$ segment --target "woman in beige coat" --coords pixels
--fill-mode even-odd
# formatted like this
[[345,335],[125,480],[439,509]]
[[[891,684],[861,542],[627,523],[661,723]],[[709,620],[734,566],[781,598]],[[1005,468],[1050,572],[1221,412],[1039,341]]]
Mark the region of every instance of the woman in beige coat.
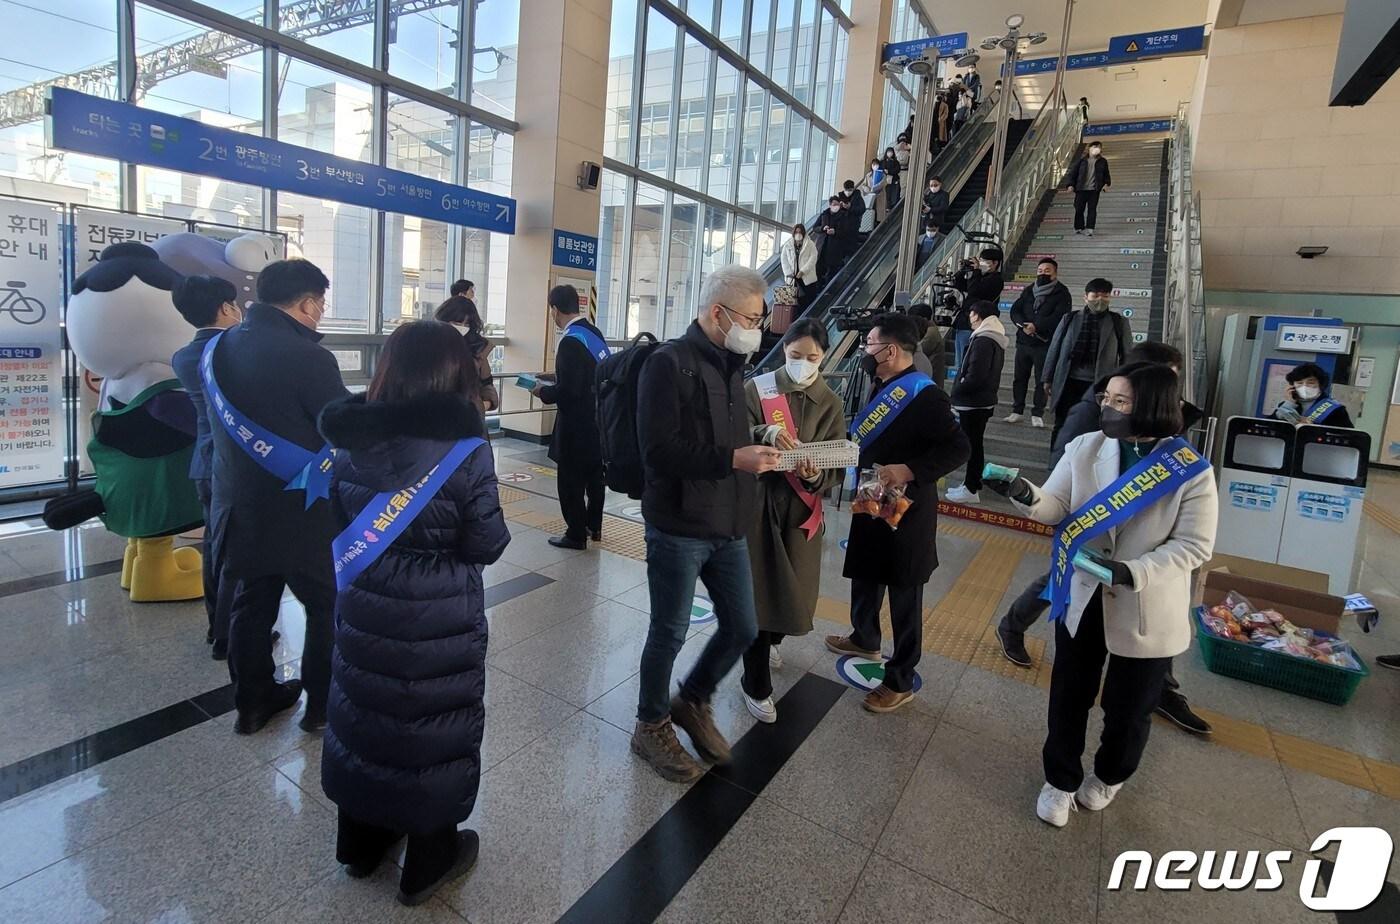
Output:
[[[759,515],[752,521],[747,537],[753,576],[758,635],[745,656],[742,683],[745,701],[751,713],[762,722],[774,723],[778,716],[772,698],[771,667],[782,665],[777,646],[785,636],[811,633],[821,576],[824,527],[816,518],[821,496],[840,481],[845,470],[801,468],[792,473],[773,472],[759,477]],[[842,402],[821,377],[820,366],[829,345],[826,328],[808,318],[794,322],[783,336],[784,368],[749,381],[746,388],[748,408],[756,442],[788,450],[798,444],[842,439],[846,432]],[[785,426],[773,422],[778,409],[791,418]],[[794,481],[807,497],[799,496]]]
[[[1154,711],[1171,658],[1190,647],[1191,573],[1211,557],[1217,525],[1217,495],[1213,472],[1208,465],[1174,489],[1164,485],[1161,498],[1149,494],[1129,519],[1084,544],[1111,575],[1111,583],[1094,578],[1079,567],[1070,573],[1068,609],[1056,626],[1056,652],[1051,684],[1047,738],[1042,751],[1046,781],[1036,808],[1041,820],[1063,827],[1076,805],[1096,812],[1106,807],[1137,767],[1147,743]],[[1036,488],[1020,478],[985,482],[1041,523],[1059,524],[1183,429],[1177,373],[1165,365],[1147,365],[1119,371],[1100,394],[1101,430],[1074,439],[1042,488]],[[1104,729],[1091,772],[1086,779],[1081,762],[1089,713],[1099,694],[1101,676]],[[1198,464],[1196,454],[1183,443],[1175,458],[1182,464]]]

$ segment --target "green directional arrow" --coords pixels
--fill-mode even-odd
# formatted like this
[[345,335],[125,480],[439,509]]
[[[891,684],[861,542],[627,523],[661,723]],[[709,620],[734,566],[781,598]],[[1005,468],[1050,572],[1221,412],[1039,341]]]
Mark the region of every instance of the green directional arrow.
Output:
[[855,665],[855,670],[861,677],[867,681],[883,681],[885,674],[885,666],[881,663],[868,662]]

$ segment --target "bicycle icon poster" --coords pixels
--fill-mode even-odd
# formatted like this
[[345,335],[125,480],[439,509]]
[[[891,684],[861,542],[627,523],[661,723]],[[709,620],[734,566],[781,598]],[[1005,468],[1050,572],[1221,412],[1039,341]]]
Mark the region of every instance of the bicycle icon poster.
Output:
[[33,201],[0,198],[0,488],[62,479],[64,452],[62,400],[62,338],[60,322],[62,295],[61,211],[54,205]]

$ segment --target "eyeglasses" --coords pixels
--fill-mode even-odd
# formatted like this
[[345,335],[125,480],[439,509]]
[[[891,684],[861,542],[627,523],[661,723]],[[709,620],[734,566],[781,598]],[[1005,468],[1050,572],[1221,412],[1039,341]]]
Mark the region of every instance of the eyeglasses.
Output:
[[766,314],[766,308],[764,313],[756,317],[740,313],[731,309],[723,304],[717,303],[730,317],[730,318],[742,328],[747,329],[755,329],[760,326]]
[[1106,392],[1100,392],[1095,395],[1096,400],[1100,407],[1111,407],[1116,410],[1123,413],[1128,413],[1132,411],[1134,404],[1134,399],[1118,395],[1111,395]]

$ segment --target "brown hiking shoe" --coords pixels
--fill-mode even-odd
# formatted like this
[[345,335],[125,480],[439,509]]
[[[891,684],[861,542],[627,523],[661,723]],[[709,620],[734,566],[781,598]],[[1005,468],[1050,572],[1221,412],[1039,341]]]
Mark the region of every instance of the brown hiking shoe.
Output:
[[891,713],[913,701],[914,696],[913,692],[896,692],[881,684],[864,698],[863,705],[866,710],[875,713]]
[[831,635],[825,637],[825,644],[827,649],[837,654],[854,656],[874,660],[880,660],[882,655],[877,651],[870,651],[856,647],[847,636]]
[[690,783],[700,778],[705,771],[682,746],[676,736],[671,719],[667,718],[657,723],[637,722],[631,741],[631,751],[647,761],[660,776],[673,782]]
[[688,733],[701,757],[716,765],[728,765],[732,756],[729,744],[714,724],[712,706],[708,703],[694,703],[680,696],[675,696],[671,703],[672,720]]

